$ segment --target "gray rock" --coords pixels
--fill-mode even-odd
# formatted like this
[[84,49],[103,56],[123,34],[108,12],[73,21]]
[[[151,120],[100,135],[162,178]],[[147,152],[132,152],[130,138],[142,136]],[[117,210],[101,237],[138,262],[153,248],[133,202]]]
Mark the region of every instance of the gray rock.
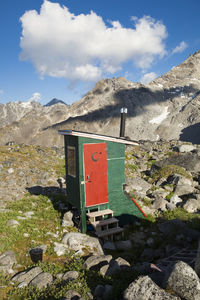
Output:
[[130,267],[130,263],[124,259],[120,257],[119,256],[116,260],[115,258],[115,261],[120,268],[121,269],[126,269]]
[[189,212],[189,213],[193,213],[199,211],[200,209],[200,201],[196,199],[189,199],[183,206],[183,208]]
[[16,258],[14,252],[11,250],[5,252],[0,255],[0,272],[7,273],[13,273],[12,266],[13,268],[13,266],[16,262]]
[[71,211],[69,211],[65,213],[62,220],[62,226],[65,227],[73,227],[74,225],[73,220],[72,222],[73,214]]
[[200,157],[197,155],[199,154],[188,152],[190,153],[185,153],[178,155],[173,155],[168,158],[162,160],[155,163],[151,168],[151,174],[155,173],[157,170],[165,166],[170,165],[175,165],[180,166],[186,169],[187,171],[192,172],[198,172],[200,168]]
[[163,198],[161,197],[159,197],[153,201],[152,208],[158,210],[165,211],[167,210],[167,206],[168,202]]
[[83,267],[86,269],[96,269],[96,270],[101,268],[102,266],[107,264],[111,261],[112,257],[111,255],[104,255],[96,256],[98,255],[95,255],[91,256],[84,262]]
[[183,144],[177,147],[179,152],[183,153],[184,152],[190,152],[194,150],[196,150],[196,146],[189,144]]
[[24,213],[25,217],[30,218],[34,215],[34,212],[33,211],[29,211]]
[[68,246],[65,245],[61,243],[54,242],[54,252],[58,255],[56,256],[61,256],[65,254],[68,250]]
[[6,225],[7,226],[9,227],[10,226],[16,227],[20,225],[20,224],[17,220],[11,219],[13,220],[9,220]]
[[43,288],[47,287],[49,285],[53,282],[53,277],[50,273],[44,272],[39,274],[28,284],[34,286],[35,286],[40,289]]
[[64,273],[62,277],[62,281],[63,280],[67,282],[72,281],[78,278],[79,277],[79,273],[76,271],[69,271],[65,273]]
[[11,280],[13,281],[20,282],[18,283],[26,282],[28,284],[37,276],[42,273],[42,269],[39,267],[36,267],[32,268],[28,270],[21,272],[13,276]]
[[115,272],[120,270],[120,266],[119,266],[118,262],[117,262],[114,260],[110,262],[111,263],[106,265],[102,267],[101,266],[100,273],[103,276],[112,276]]
[[167,277],[166,282],[168,287],[171,289],[181,297],[187,300],[196,300],[200,299],[200,282],[198,277],[194,270],[188,265],[182,261],[178,261],[174,266],[171,272]]
[[194,191],[194,187],[188,184],[179,184],[175,187],[174,192],[176,195],[180,196],[193,193]]
[[127,178],[127,183],[128,185],[126,187],[126,191],[129,192],[132,190],[134,190],[138,193],[139,193],[141,197],[146,195],[146,191],[150,189],[151,185],[146,181],[143,179],[139,177],[135,177],[133,178]]
[[20,288],[23,288],[29,285],[28,284],[28,283],[23,281],[24,282],[22,282],[16,287]]
[[81,297],[81,295],[77,292],[73,290],[68,290],[67,293],[66,293],[64,298],[61,299],[63,300],[79,300]]
[[126,290],[124,291],[123,300],[180,300],[180,298],[168,293],[153,282],[151,278],[147,276],[140,276],[140,277],[130,284]]
[[69,232],[71,233],[67,233],[63,236],[62,243],[67,246],[72,250],[77,251],[78,254],[83,255],[85,254],[85,249],[91,253],[95,255],[100,255],[104,254],[102,248],[102,247],[98,239],[93,237],[91,237],[85,234],[74,232]]

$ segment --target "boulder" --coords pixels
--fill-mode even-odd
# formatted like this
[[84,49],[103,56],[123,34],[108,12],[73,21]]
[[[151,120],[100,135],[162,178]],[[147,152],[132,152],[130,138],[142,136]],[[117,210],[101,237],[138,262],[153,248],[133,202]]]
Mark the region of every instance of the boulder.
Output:
[[62,223],[63,228],[64,227],[73,227],[74,225],[73,220],[72,222],[73,214],[71,211],[66,212],[63,216]]
[[140,195],[142,197],[146,195],[147,190],[149,190],[151,186],[148,182],[143,179],[139,177],[135,177],[133,178],[127,178],[127,182],[126,191],[129,192],[132,190],[136,191],[136,193]]
[[91,256],[84,262],[83,267],[86,269],[98,270],[99,269],[103,266],[107,264],[111,261],[112,257],[111,255],[95,255]]
[[7,273],[13,273],[12,266],[13,268],[13,266],[16,262],[16,258],[14,252],[12,250],[8,250],[10,251],[7,251],[0,255],[0,272]]
[[167,158],[156,162],[151,168],[151,174],[155,173],[156,171],[165,166],[170,165],[176,165],[185,168],[187,171],[192,172],[199,172],[200,166],[200,157],[198,154],[189,152],[188,153],[184,153],[179,155],[173,155]]
[[76,271],[69,271],[65,273],[64,273],[62,277],[62,281],[63,280],[67,282],[72,281],[78,278],[79,277],[79,273]]
[[47,287],[49,285],[53,282],[53,277],[50,273],[44,272],[39,274],[28,284],[34,286],[35,286],[40,289],[43,288]]
[[68,246],[70,250],[73,250],[77,252],[78,254],[83,255],[87,253],[91,253],[95,255],[100,255],[104,254],[103,251],[102,247],[98,239],[94,237],[91,237],[85,234],[75,232],[71,232],[65,234],[62,239],[62,243],[67,246]]
[[126,290],[124,291],[123,300],[180,300],[180,298],[168,293],[153,282],[151,278],[147,276],[140,276],[140,277],[130,284]]
[[178,295],[186,300],[195,300],[200,299],[200,281],[197,275],[193,269],[188,265],[182,261],[178,261],[174,266],[168,276],[168,273],[165,281],[168,287],[171,289]]
[[181,144],[183,145],[179,145],[177,148],[177,149],[180,153],[187,152],[192,152],[190,151],[196,150],[196,146],[191,144]]
[[193,198],[188,200],[187,201],[183,206],[183,208],[189,212],[189,213],[193,213],[198,211],[199,209],[200,211],[200,201],[196,199]]
[[29,269],[25,271],[23,271],[15,275],[15,276],[10,280],[15,281],[20,283],[25,282],[28,284],[37,276],[42,273],[42,269],[39,267],[35,267],[30,269]]

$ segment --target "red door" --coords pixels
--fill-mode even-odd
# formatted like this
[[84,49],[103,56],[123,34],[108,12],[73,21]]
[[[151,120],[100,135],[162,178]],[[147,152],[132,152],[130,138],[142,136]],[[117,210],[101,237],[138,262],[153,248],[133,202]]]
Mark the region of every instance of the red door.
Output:
[[108,201],[108,191],[107,168],[107,156],[106,143],[99,143],[97,144],[84,144],[84,171],[85,187],[86,207],[97,205],[109,202]]

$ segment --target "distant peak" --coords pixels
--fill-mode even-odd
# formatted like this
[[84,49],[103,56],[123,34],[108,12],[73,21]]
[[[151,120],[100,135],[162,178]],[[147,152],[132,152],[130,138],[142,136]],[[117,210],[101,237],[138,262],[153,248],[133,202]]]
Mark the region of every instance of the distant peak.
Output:
[[43,106],[51,106],[56,104],[60,104],[58,103],[62,104],[67,105],[64,101],[54,98],[52,100],[45,105]]

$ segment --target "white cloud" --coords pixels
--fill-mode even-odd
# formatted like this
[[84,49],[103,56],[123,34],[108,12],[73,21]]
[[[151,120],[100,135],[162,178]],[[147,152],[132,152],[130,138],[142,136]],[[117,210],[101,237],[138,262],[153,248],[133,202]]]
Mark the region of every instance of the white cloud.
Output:
[[33,93],[32,97],[27,100],[29,102],[35,101],[39,101],[41,98],[41,94],[37,92]]
[[188,47],[187,42],[186,44],[183,40],[179,45],[172,50],[172,54],[184,52],[183,51]]
[[0,94],[1,96],[4,92],[1,88],[0,90]]
[[141,83],[146,84],[150,82],[156,78],[157,77],[159,76],[155,73],[153,72],[149,72],[151,73],[147,73],[143,75],[140,81]]
[[130,61],[134,62],[136,66],[142,69],[146,69],[150,67],[153,62],[157,57],[162,58],[166,53],[164,40],[167,36],[166,28],[162,23],[146,15],[140,19],[132,17],[134,24],[133,28],[124,28],[119,21],[111,21],[108,27],[102,18],[92,11],[88,14],[73,15],[66,6],[61,7],[59,3],[52,3],[45,0],[39,13],[35,10],[27,11],[20,19],[22,26],[22,35],[20,43],[22,50],[20,57],[23,60],[30,60],[33,64],[41,76],[47,75],[55,77],[63,77],[72,80],[95,81],[101,78],[106,73],[113,73],[122,68],[123,63]]

